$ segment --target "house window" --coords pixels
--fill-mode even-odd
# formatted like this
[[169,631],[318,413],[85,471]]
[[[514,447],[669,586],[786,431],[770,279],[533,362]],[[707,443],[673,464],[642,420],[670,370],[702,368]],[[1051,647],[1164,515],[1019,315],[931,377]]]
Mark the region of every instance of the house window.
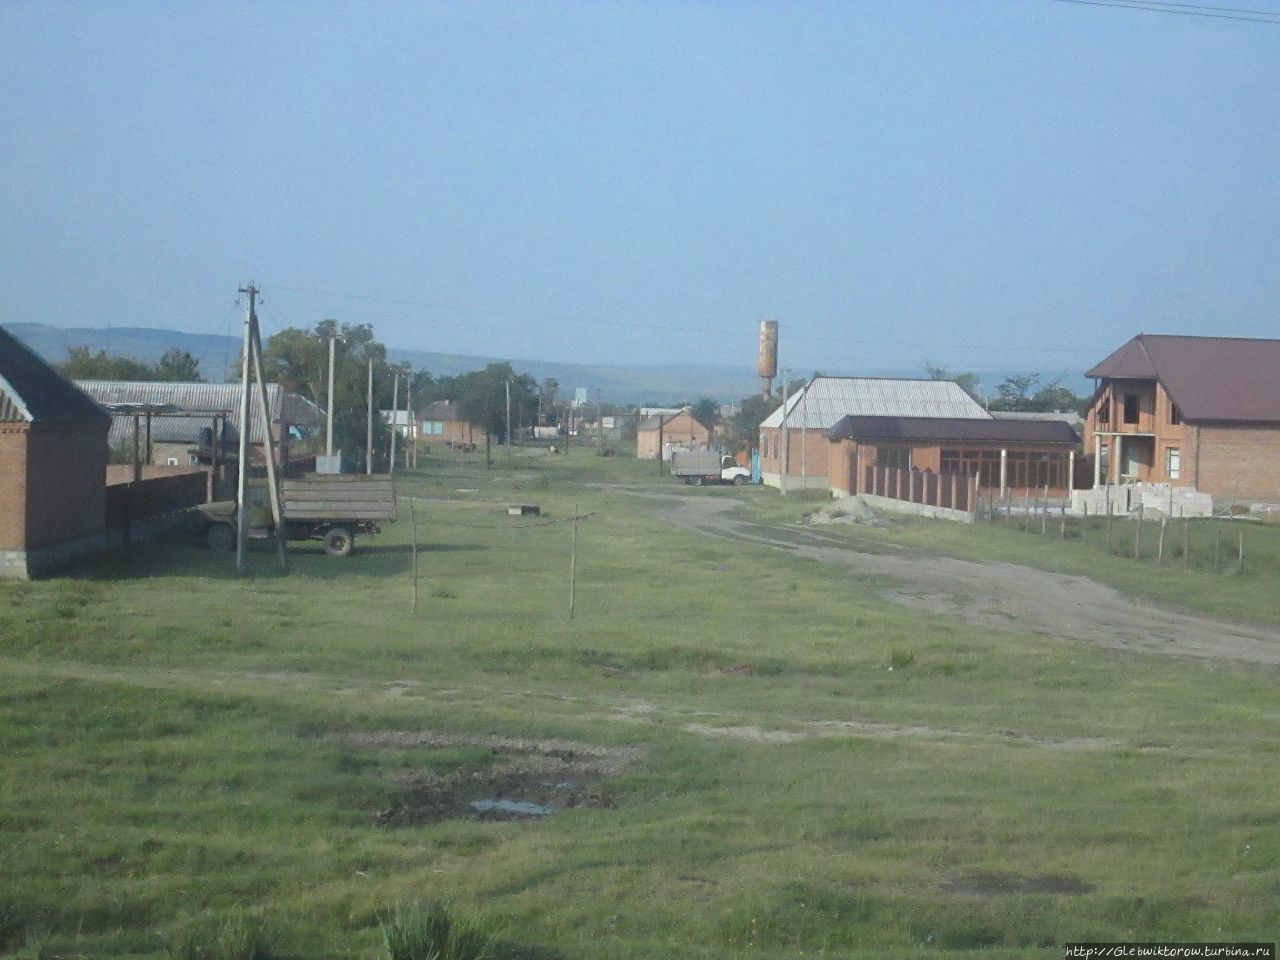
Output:
[[423,431],[424,435],[442,435],[444,432],[444,423],[440,421],[423,421]]
[[910,448],[904,447],[879,447],[877,451],[877,466],[899,469],[906,469],[910,467]]
[[1171,447],[1167,449],[1167,475],[1170,480],[1180,479],[1180,448]]
[[1172,403],[1170,410],[1170,423],[1174,425],[1179,425],[1183,423],[1182,412],[1176,403]]
[[1140,405],[1139,395],[1135,393],[1129,393],[1124,395],[1124,404],[1123,419],[1125,424],[1137,424],[1139,421]]

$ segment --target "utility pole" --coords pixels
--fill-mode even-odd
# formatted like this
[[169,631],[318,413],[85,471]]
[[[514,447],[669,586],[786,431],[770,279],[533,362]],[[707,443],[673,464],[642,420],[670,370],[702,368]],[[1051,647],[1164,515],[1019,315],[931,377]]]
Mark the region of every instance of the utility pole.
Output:
[[406,367],[406,409],[408,424],[405,441],[405,469],[409,470],[412,450],[412,459],[416,461],[416,435],[414,427],[414,419],[412,397],[412,383],[410,371]]
[[504,378],[505,396],[506,424],[506,439],[507,455],[511,456],[511,410],[510,387],[510,378]]
[[326,456],[331,459],[333,455],[333,430],[334,396],[335,343],[341,336],[331,332],[328,336],[328,369],[327,392],[326,443]]
[[782,371],[782,424],[781,428],[782,438],[782,446],[780,454],[780,470],[779,485],[781,495],[785,496],[787,492],[787,474],[789,454],[789,439],[787,419],[788,415],[789,385],[789,369],[785,367]]
[[244,322],[241,364],[241,396],[239,424],[237,495],[236,500],[237,515],[236,564],[237,572],[244,572],[247,546],[248,514],[246,499],[249,446],[250,399],[249,386],[251,358],[251,325],[255,316],[255,301],[258,291],[252,282],[245,288],[241,288],[239,292],[248,296],[248,303]]
[[400,371],[396,367],[393,383],[393,401],[391,413],[391,431],[389,457],[389,473],[394,475],[396,454],[397,415],[398,401],[398,390]]
[[597,411],[598,433],[598,452],[602,457],[604,454],[604,429],[603,424],[601,394],[599,388],[597,388]]
[[367,360],[368,368],[367,391],[367,429],[366,452],[366,475],[371,475],[373,471],[373,454],[374,450],[373,433],[374,414],[373,403],[373,357],[369,356]]

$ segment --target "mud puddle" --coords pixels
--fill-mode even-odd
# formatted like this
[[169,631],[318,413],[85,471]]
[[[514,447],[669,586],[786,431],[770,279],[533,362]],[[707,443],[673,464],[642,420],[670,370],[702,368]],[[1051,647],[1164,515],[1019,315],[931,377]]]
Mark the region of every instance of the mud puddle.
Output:
[[393,776],[402,793],[395,804],[374,814],[374,822],[384,827],[406,827],[426,825],[453,819],[492,821],[539,820],[566,810],[581,808],[611,809],[617,805],[606,783],[642,752],[634,748],[604,748],[558,740],[542,741],[507,738],[471,738],[394,732],[343,738],[351,746],[376,747],[423,748],[425,769],[430,752],[461,746],[484,747],[490,754],[487,765],[470,764],[451,770],[428,769]]

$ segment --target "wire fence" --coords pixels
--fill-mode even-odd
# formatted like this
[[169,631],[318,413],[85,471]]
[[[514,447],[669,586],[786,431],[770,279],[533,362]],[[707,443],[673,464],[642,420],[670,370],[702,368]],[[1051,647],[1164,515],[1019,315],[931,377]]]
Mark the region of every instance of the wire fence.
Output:
[[1254,523],[1229,515],[1200,518],[1178,518],[1156,511],[1148,512],[1143,504],[1127,513],[1113,511],[1091,515],[1086,504],[1081,511],[1072,511],[1069,499],[1025,490],[1018,496],[999,496],[994,489],[979,492],[976,520],[1061,542],[1072,541],[1114,555],[1171,569],[1209,571],[1218,574],[1240,575],[1261,565],[1253,562],[1252,537],[1265,535],[1274,536],[1271,531],[1253,530]]

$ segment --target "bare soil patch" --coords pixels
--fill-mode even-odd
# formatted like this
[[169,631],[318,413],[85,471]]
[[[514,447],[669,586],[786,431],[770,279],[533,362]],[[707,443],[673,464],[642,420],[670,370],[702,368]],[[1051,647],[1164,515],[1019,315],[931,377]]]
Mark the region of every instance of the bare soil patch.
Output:
[[1029,876],[983,871],[949,878],[938,885],[940,889],[949,893],[973,896],[998,896],[1014,894],[1080,895],[1092,892],[1095,887],[1075,877],[1052,874]]
[[372,734],[359,734],[341,738],[349,746],[372,748],[384,747],[438,749],[461,746],[480,746],[492,752],[494,763],[480,769],[461,768],[454,771],[410,773],[394,778],[403,791],[397,803],[374,814],[374,822],[385,827],[420,826],[452,819],[503,821],[537,819],[572,808],[612,808],[617,804],[606,783],[643,752],[637,748],[605,748],[565,741],[491,737],[467,737],[399,731],[389,731]]

